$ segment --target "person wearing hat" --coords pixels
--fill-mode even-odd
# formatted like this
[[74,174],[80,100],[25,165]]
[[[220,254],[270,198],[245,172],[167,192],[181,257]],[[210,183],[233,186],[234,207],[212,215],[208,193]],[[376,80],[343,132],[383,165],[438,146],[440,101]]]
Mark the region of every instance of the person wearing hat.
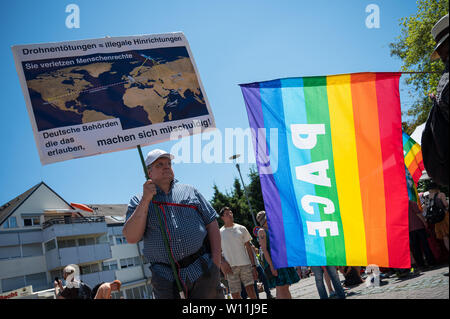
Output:
[[267,275],[270,288],[276,288],[276,299],[293,299],[289,290],[289,286],[299,281],[300,279],[296,270],[294,267],[290,267],[275,269],[272,260],[270,252],[270,246],[268,225],[265,211],[259,211],[256,218],[261,227],[258,232],[258,240],[263,252],[264,262],[264,270]]
[[[192,186],[178,183],[174,178],[171,162],[173,155],[160,149],[155,149],[148,153],[145,162],[148,171],[149,179],[143,184],[143,194],[132,198],[129,203],[123,233],[129,243],[136,243],[143,239],[144,245],[144,255],[151,266],[153,291],[157,299],[176,299],[180,297],[177,288],[175,276],[170,264],[169,253],[174,260],[176,265],[178,278],[182,285],[183,291],[186,298],[200,299],[224,299],[220,286],[221,244],[216,212],[205,198]],[[166,249],[157,214],[159,214],[169,241],[170,253]]]
[[424,130],[422,134],[421,143],[424,166],[429,176],[436,182],[441,185],[449,186],[449,168],[448,145],[449,115],[449,42],[449,15],[447,14],[438,21],[432,29],[431,33],[436,42],[436,46],[431,56],[431,60],[437,60],[439,57],[446,66],[438,84],[436,94],[430,96],[433,102],[432,108],[428,116]]
[[63,288],[62,281],[56,278],[54,284],[55,290],[55,294],[57,299],[90,299],[91,289],[88,285],[81,281],[79,277],[79,266],[72,264],[66,266],[63,270],[63,278],[67,284]]

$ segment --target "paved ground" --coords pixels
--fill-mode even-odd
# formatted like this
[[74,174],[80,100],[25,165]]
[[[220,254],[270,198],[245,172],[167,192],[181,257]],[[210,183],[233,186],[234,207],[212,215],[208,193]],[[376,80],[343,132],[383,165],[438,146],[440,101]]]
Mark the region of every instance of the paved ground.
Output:
[[[392,275],[387,278],[382,279],[379,287],[368,287],[363,283],[346,291],[348,299],[449,299],[449,277],[443,275],[449,271],[448,265],[433,268],[433,269],[416,273],[408,275],[406,278],[399,278],[395,275]],[[291,286],[290,289],[293,299],[319,299],[315,283],[314,277],[310,276]],[[262,299],[267,298],[264,292],[259,294]],[[343,275],[339,274],[341,281],[345,281]],[[276,296],[275,289],[272,289],[272,295]]]

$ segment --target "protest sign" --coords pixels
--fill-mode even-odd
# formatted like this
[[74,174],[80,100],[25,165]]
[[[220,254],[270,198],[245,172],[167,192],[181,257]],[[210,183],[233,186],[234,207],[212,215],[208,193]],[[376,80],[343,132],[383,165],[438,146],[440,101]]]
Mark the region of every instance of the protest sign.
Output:
[[197,133],[206,128],[215,128],[215,122],[188,43],[183,33],[175,33],[122,37],[109,37],[98,39],[41,44],[19,45],[12,47],[16,66],[30,118],[42,165],[77,158],[121,150],[168,141],[173,133],[184,131],[184,135]]

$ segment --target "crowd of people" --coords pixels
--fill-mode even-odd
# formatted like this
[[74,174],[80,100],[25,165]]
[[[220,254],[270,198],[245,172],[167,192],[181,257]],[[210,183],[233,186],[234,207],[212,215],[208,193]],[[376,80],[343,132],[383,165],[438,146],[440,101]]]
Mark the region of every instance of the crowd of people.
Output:
[[79,270],[77,265],[68,265],[63,270],[63,278],[66,284],[65,287],[60,279],[56,278],[54,282],[55,292],[56,299],[112,299],[112,293],[115,291],[120,292],[121,284],[120,280],[115,280],[112,282],[102,282],[91,288],[90,286],[83,282],[80,278]]
[[[258,300],[260,291],[265,290],[267,298],[291,299],[290,286],[311,275],[315,276],[315,282],[320,299],[334,298],[346,299],[345,288],[361,284],[364,280],[361,275],[365,267],[345,266],[322,266],[275,268],[270,251],[269,229],[265,211],[261,211],[257,214],[256,219],[260,227],[254,240],[246,227],[236,222],[231,207],[223,207],[218,214],[197,190],[191,186],[176,183],[171,165],[172,155],[159,149],[149,152],[146,161],[150,179],[143,185],[143,195],[132,199],[128,207],[127,217],[123,232],[128,242],[133,243],[144,240],[144,255],[151,264],[153,293],[155,298],[170,299],[185,298],[202,299],[224,299],[226,295],[234,299],[249,298]],[[431,183],[429,191],[420,194],[422,210],[415,201],[409,201],[409,219],[410,243],[412,264],[415,271],[425,270],[448,258],[448,237],[449,231],[448,200],[436,183]],[[62,273],[67,286],[63,287],[61,280],[55,279],[55,293],[58,299],[110,299],[113,291],[120,291],[121,282],[117,280],[110,283],[100,283],[92,289],[80,280],[76,265],[68,265]],[[380,269],[383,273],[396,272],[400,275],[410,274],[411,270]],[[164,234],[168,235],[170,255],[164,249]],[[441,241],[445,247],[447,256],[442,256],[442,249],[438,249]],[[223,222],[223,226],[219,229],[217,218]],[[339,277],[339,272],[345,279],[342,283]],[[274,288],[275,296],[271,295]]]
[[[310,275],[314,276],[317,289],[320,299],[326,299],[331,298],[346,299],[346,290],[366,282],[362,275],[366,273],[365,267],[353,266],[320,266],[287,268],[275,269],[271,258],[266,213],[262,211],[258,213],[256,218],[260,226],[257,238],[260,248],[252,252],[251,236],[245,227],[234,222],[232,211],[229,207],[224,207],[219,213],[225,225],[220,229],[222,238],[222,248],[226,250],[222,264],[227,266],[222,267],[226,289],[226,293],[230,293],[233,299],[238,299],[242,297],[259,298],[258,292],[263,290],[259,286],[263,285],[268,299],[274,298],[268,290],[275,288],[276,298],[285,299],[292,298],[289,290],[289,286]],[[396,274],[399,278],[420,273],[448,260],[448,235],[449,231],[448,216],[448,201],[444,193],[440,192],[437,184],[431,181],[429,190],[425,195],[421,194],[422,204],[420,209],[417,202],[409,201],[409,218],[411,261],[412,268],[408,269],[397,269],[381,268],[377,276],[386,277]],[[429,215],[434,205],[442,208],[443,216],[434,223]],[[232,262],[233,267],[229,267],[229,261],[234,260],[236,256],[251,256],[252,253],[256,256],[251,258],[243,257],[239,263]],[[260,269],[262,264],[262,271],[258,271],[258,276],[252,273],[252,269]],[[242,294],[242,287],[246,288],[247,294]],[[345,279],[341,282],[339,276],[340,272]],[[234,233],[234,242],[229,236]],[[246,273],[238,270],[242,268],[246,269]],[[366,280],[372,280],[371,276]],[[443,252],[442,247],[447,249]],[[257,281],[262,285],[258,286]]]
[[[224,222],[221,228],[215,227],[216,234],[220,239],[218,266],[212,259],[206,259],[211,253],[211,244],[205,245],[207,235],[200,241],[200,253],[193,253],[194,257],[176,262],[188,268],[202,258],[206,258],[196,267],[191,267],[192,274],[186,273],[185,277],[179,278],[183,283],[185,296],[191,298],[206,298],[259,299],[259,293],[264,291],[267,299],[291,299],[290,286],[298,282],[303,278],[314,277],[320,299],[334,298],[345,299],[348,289],[366,282],[361,275],[365,273],[365,267],[347,266],[323,266],[275,268],[271,257],[268,225],[265,211],[260,211],[255,218],[260,226],[256,238],[252,237],[246,227],[235,222],[233,213],[230,207],[223,207],[217,216]],[[395,274],[402,277],[429,269],[448,260],[448,238],[449,232],[448,201],[444,193],[440,192],[437,184],[431,182],[429,191],[420,194],[421,210],[415,201],[409,201],[409,220],[411,259],[412,269],[381,269],[381,277]],[[114,291],[120,292],[121,282],[117,280],[110,282],[102,282],[92,288],[81,281],[76,265],[69,265],[63,269],[63,278],[67,284],[64,288],[60,279],[55,279],[55,293],[58,299],[111,299]],[[158,274],[158,268],[152,265],[152,284],[156,298],[170,299],[179,297],[175,283],[163,277],[171,270]],[[430,212],[433,206],[440,206],[445,215],[435,223],[431,221]],[[158,150],[159,157],[153,158],[155,163],[160,157],[165,161],[167,170],[171,170],[166,159],[170,159],[170,154]],[[198,283],[203,292],[194,290],[194,283]],[[209,204],[205,201],[203,209],[210,210]],[[185,235],[195,239],[195,235],[190,232]],[[168,205],[168,208],[186,208],[182,207]],[[201,221],[203,213],[197,212]],[[340,281],[339,273],[345,278]],[[200,273],[193,277],[198,269]],[[158,254],[159,258],[165,254]],[[271,293],[275,289],[275,296]],[[167,226],[166,231],[172,228]],[[164,267],[169,268],[167,263]],[[178,249],[183,249],[181,245]]]
[[[300,267],[275,268],[270,251],[269,230],[265,211],[257,213],[257,220],[260,226],[257,236],[258,249],[256,249],[251,236],[246,227],[235,222],[232,210],[228,207],[223,207],[218,214],[207,200],[194,187],[178,183],[175,179],[171,164],[174,155],[158,149],[149,152],[145,161],[148,179],[143,186],[143,194],[132,198],[128,207],[123,233],[129,243],[144,242],[144,256],[151,265],[153,293],[156,299],[174,299],[182,298],[203,299],[223,299],[229,294],[233,299],[246,298],[259,299],[259,291],[263,288],[268,298],[274,298],[270,290],[275,288],[276,298],[292,299],[289,287],[306,276],[314,275],[318,293],[321,299],[333,297],[342,299],[346,298],[345,288],[364,283],[361,273],[365,268],[350,266],[314,266],[307,269]],[[425,169],[434,181],[427,193],[421,194],[422,211],[416,202],[409,201],[409,229],[412,266],[420,271],[433,266],[444,259],[448,264],[449,234],[448,199],[439,189],[438,184],[448,187],[448,61],[448,14],[433,27],[432,34],[437,44],[431,58],[442,60],[446,67],[440,80],[436,94],[432,96],[433,106],[427,121],[421,142]],[[109,299],[113,291],[120,289],[121,282],[101,283],[92,289],[76,278],[74,267],[65,267],[64,272],[65,288],[60,280],[55,280],[55,292],[58,298]],[[403,270],[380,269],[382,273],[397,272],[398,276],[411,273],[411,269]],[[219,229],[217,218],[223,220],[224,226]],[[341,284],[338,271],[346,280]],[[445,250],[439,248],[441,241]]]

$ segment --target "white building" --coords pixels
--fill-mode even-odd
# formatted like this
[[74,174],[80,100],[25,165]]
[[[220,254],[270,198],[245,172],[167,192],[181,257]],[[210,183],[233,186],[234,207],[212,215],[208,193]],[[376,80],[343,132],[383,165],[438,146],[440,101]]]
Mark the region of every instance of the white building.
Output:
[[62,278],[62,269],[69,264],[79,265],[82,281],[93,287],[100,282],[110,282],[118,278],[122,283],[120,295],[114,292],[113,298],[138,299],[151,298],[152,294],[150,283],[151,273],[142,255],[143,243],[128,244],[123,236],[122,231],[127,205],[89,205],[95,212],[88,212],[75,208],[43,182],[41,182],[0,207],[0,297],[15,295],[8,293],[31,285],[33,293],[29,298],[46,297],[54,297],[52,292],[54,277]]

